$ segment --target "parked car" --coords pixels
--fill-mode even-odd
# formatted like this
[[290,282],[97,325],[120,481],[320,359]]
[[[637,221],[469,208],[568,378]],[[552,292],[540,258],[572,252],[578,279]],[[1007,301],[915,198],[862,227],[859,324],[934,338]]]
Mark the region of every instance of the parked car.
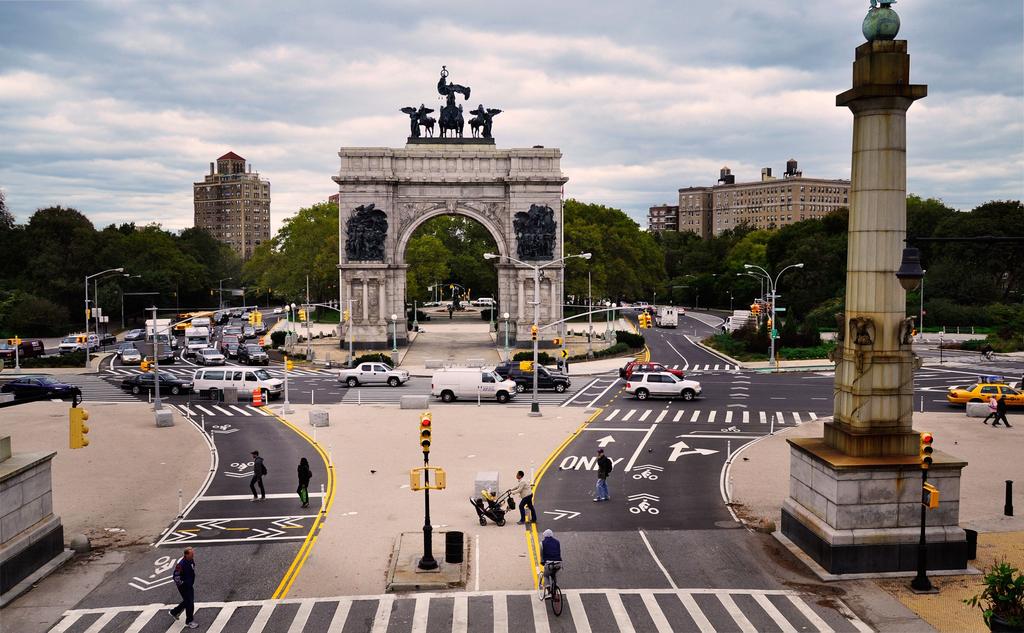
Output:
[[1018,390],[1004,383],[976,383],[963,388],[950,389],[945,397],[950,404],[965,404],[969,402],[987,402],[992,395],[998,399],[1004,395],[1007,406],[1024,406],[1024,395]]
[[652,372],[665,372],[670,373],[679,378],[684,378],[686,374],[681,370],[669,368],[660,363],[648,362],[631,361],[618,371],[620,378],[629,379],[633,373]]
[[99,336],[99,342],[100,346],[107,346],[116,345],[117,339],[115,335],[108,333],[104,333]]
[[131,344],[128,344],[132,346],[122,348],[118,350],[118,355],[120,358],[122,365],[137,365],[141,364],[143,357],[140,351]]
[[36,339],[21,339],[20,345],[14,346],[14,339],[7,339],[5,340],[0,340],[0,358],[6,366],[13,366],[15,363],[17,350],[17,360],[33,357],[43,356],[45,352],[43,341]]
[[[512,379],[516,384],[516,390],[520,393],[532,390],[533,380],[533,372],[521,370],[518,363],[512,362],[499,365],[495,367],[495,372],[504,379]],[[543,366],[538,366],[537,374],[538,389],[552,389],[559,393],[566,391],[571,385],[571,381],[565,374],[554,372]]]
[[[146,391],[155,391],[155,381],[154,371],[130,376],[122,380],[121,388],[130,391],[135,395]],[[159,384],[162,393],[168,393],[172,395],[177,395],[190,392],[192,388],[192,382],[165,372],[159,372]]]
[[451,367],[439,369],[433,374],[431,389],[431,395],[440,399],[445,402],[450,402],[458,398],[469,398],[494,399],[503,404],[517,395],[515,381],[502,379],[492,368],[477,368]]
[[196,371],[193,377],[193,391],[201,393],[207,393],[216,398],[228,387],[233,387],[237,389],[240,396],[251,395],[254,390],[260,389],[264,400],[279,398],[283,391],[283,381],[272,377],[266,369],[247,369],[226,367],[218,369],[201,369]]
[[226,361],[225,357],[219,350],[212,348],[206,348],[195,352],[195,360],[198,364],[205,365],[224,365]]
[[123,341],[141,341],[145,339],[145,331],[142,329],[133,329],[126,333]]
[[362,385],[385,384],[394,387],[400,386],[409,380],[410,376],[408,370],[393,369],[383,363],[377,362],[367,362],[350,369],[344,369],[339,372],[338,381],[350,387],[354,387]]
[[75,385],[61,382],[49,375],[24,375],[7,382],[0,388],[0,392],[7,393],[13,393],[16,400],[66,398],[72,398],[80,402],[82,396],[80,388]]
[[627,380],[625,391],[640,400],[645,400],[651,397],[660,397],[679,398],[685,401],[690,401],[701,395],[702,391],[700,383],[696,381],[681,379],[668,372],[639,372],[634,374]]
[[243,362],[249,365],[269,365],[269,356],[262,347],[256,344],[241,345],[237,349],[237,357],[239,362]]

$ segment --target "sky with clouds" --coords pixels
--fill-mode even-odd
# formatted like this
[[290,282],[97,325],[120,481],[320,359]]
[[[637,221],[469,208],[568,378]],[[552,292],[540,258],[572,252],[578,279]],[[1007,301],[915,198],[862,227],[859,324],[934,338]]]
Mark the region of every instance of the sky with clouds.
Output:
[[[829,0],[825,2],[676,1],[459,3],[378,1],[368,2],[0,2],[0,187],[19,222],[41,206],[74,206],[100,226],[125,220],[182,229],[192,224],[192,181],[202,180],[210,162],[230,149],[245,157],[272,185],[272,224],[333,193],[340,146],[402,146],[409,128],[400,106],[437,103],[436,80],[442,63],[450,68],[452,81],[472,87],[472,102],[503,109],[493,127],[499,147],[560,147],[569,197],[622,208],[644,226],[647,206],[675,201],[677,188],[713,184],[724,164],[742,181],[757,179],[763,165],[781,173],[788,158],[797,158],[806,177],[849,178],[852,114],[835,106],[835,95],[851,86],[851,66],[868,0]],[[908,120],[908,191],[966,210],[989,200],[1024,198],[1024,4],[1018,0],[959,3],[948,0],[899,0],[900,38],[909,40],[913,82],[929,84],[929,97],[912,105]]]

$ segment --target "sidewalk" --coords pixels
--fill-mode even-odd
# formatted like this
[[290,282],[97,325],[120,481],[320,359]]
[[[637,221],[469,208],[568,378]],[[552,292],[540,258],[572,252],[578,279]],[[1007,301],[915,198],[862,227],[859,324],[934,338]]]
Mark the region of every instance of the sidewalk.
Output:
[[3,431],[11,435],[14,452],[57,451],[52,463],[53,513],[62,519],[66,544],[76,533],[88,535],[95,551],[79,556],[3,609],[3,630],[22,633],[43,632],[59,620],[64,610],[72,607],[117,568],[131,550],[148,547],[178,512],[178,489],[187,503],[202,486],[210,467],[210,451],[199,430],[175,413],[175,427],[155,428],[151,407],[145,403],[87,404],[90,446],[75,450],[68,449],[68,404],[45,401],[2,409]]
[[[385,576],[395,537],[402,532],[417,532],[423,525],[423,494],[409,491],[409,469],[422,465],[422,457],[415,442],[420,411],[378,406],[333,405],[318,407],[298,405],[287,419],[312,436],[313,430],[308,423],[310,408],[328,410],[332,426],[317,429],[316,441],[334,457],[338,487],[331,511],[310,556],[290,592],[288,598],[384,593]],[[585,419],[581,410],[548,408],[542,418],[529,418],[525,408],[450,405],[433,409],[433,439],[429,464],[446,469],[447,490],[430,493],[431,517],[435,529],[462,531],[468,544],[471,573],[467,590],[529,589],[533,586],[524,527],[516,525],[518,510],[508,514],[506,526],[480,525],[468,497],[480,494],[473,484],[478,471],[498,471],[500,491],[511,487],[517,470],[524,470],[528,479],[545,462],[551,449],[560,445]],[[444,539],[435,535],[433,543],[435,559],[444,555]],[[320,481],[311,483],[319,491]],[[537,507],[538,513],[551,508]]]
[[[988,427],[962,413],[914,413],[914,428],[930,430],[935,436],[937,449],[968,461],[960,483],[960,526],[979,531],[978,559],[971,563],[981,570],[999,556],[1020,567],[1024,567],[1024,516],[1018,511],[1014,517],[1003,516],[1004,480],[1020,477],[1019,455],[1024,446],[1024,421],[1010,429]],[[731,500],[738,515],[748,522],[768,529],[780,525],[780,508],[789,491],[790,452],[787,439],[802,437],[822,437],[823,419],[788,429],[750,444],[735,459],[728,474]],[[980,576],[935,576],[931,581],[942,591],[937,595],[916,595],[908,591],[906,579],[874,581],[940,631],[985,631],[980,612],[963,604],[961,600],[981,591]],[[1020,507],[1020,492],[1017,488],[1015,506]]]

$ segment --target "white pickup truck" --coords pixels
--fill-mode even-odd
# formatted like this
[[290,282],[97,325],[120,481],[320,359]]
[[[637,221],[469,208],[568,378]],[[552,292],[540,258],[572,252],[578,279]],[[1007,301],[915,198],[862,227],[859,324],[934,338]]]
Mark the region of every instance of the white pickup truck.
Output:
[[400,386],[409,380],[410,376],[409,372],[405,370],[393,369],[381,362],[364,362],[351,369],[344,369],[339,372],[338,381],[350,387],[356,387],[361,385],[384,384],[394,387]]

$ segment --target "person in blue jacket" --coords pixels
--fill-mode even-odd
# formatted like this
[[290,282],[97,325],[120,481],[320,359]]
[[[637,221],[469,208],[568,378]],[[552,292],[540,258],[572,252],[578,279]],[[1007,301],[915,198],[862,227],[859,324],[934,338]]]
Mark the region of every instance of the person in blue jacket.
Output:
[[199,628],[194,621],[194,590],[195,572],[194,551],[192,547],[186,547],[181,558],[174,567],[173,580],[182,598],[182,602],[167,613],[176,621],[184,609],[186,616],[185,627],[191,629]]
[[[551,583],[550,579],[557,571],[561,566],[562,558],[560,546],[560,542],[554,536],[552,529],[546,529],[542,534],[543,538],[541,545],[540,557],[543,568],[543,581],[542,590],[545,590]],[[546,595],[546,590],[541,593]]]

